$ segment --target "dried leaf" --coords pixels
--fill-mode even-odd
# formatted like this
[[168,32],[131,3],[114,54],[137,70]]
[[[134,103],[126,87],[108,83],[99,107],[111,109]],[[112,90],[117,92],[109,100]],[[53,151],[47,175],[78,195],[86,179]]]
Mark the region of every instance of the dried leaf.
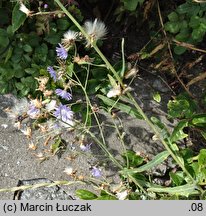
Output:
[[148,15],[152,9],[154,5],[155,1],[156,0],[149,0],[146,2],[146,6],[144,8],[144,13],[143,14],[144,20],[147,20],[148,19]]
[[47,137],[47,138],[44,143],[44,147],[45,145],[46,147],[51,139],[51,136]]
[[159,51],[164,48],[165,44],[164,43],[162,44],[163,43],[160,44],[153,49],[150,53],[149,55],[150,57]]

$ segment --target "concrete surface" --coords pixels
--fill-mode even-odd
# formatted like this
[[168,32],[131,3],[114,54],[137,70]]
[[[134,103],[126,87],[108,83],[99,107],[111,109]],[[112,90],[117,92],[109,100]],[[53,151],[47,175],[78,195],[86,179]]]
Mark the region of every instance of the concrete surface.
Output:
[[[79,176],[91,176],[91,166],[97,165],[101,167],[104,175],[109,182],[119,183],[118,171],[112,166],[110,161],[107,162],[98,147],[97,148],[93,142],[89,155],[79,154],[79,145],[75,141],[75,132],[66,132],[64,135],[67,147],[61,158],[57,156],[50,157],[49,160],[40,163],[34,154],[41,152],[46,149],[42,144],[44,139],[40,139],[40,143],[36,151],[29,150],[28,147],[31,142],[23,134],[12,126],[13,124],[3,111],[8,105],[12,106],[12,101],[8,95],[6,96],[0,96],[0,188],[6,188],[15,187],[19,180],[23,180],[39,178],[47,178],[53,181],[60,180],[74,180],[64,172],[64,169],[68,167],[73,167],[77,172]],[[167,120],[165,112],[167,103],[170,98],[171,92],[159,78],[155,76],[151,76],[149,77],[137,77],[133,86],[134,90],[133,93],[139,103],[148,115],[158,115],[171,129],[172,123]],[[149,155],[151,157],[164,149],[158,141],[152,139],[153,135],[154,135],[144,121],[133,118],[120,112],[117,115],[121,118],[123,127],[126,134],[125,138],[126,148]],[[119,159],[122,152],[122,148],[113,127],[104,127],[103,129],[105,133],[108,149]],[[75,185],[73,186],[63,186],[64,190],[69,194],[73,195],[76,188],[88,188],[94,191],[96,190],[90,186],[80,185]],[[162,102],[159,104],[152,99],[152,94],[157,91],[160,92],[162,97]],[[0,199],[13,199],[13,192],[0,192]],[[112,124],[110,119],[107,114],[101,112],[99,115],[102,120],[109,125]],[[37,130],[32,137],[35,143],[36,137],[41,135]],[[71,160],[73,154],[78,155],[74,160]]]

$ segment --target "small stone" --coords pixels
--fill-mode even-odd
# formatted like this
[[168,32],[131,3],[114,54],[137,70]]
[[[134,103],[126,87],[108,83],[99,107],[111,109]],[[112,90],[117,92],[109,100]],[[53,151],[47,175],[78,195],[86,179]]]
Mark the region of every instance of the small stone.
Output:
[[161,80],[157,79],[153,82],[152,87],[158,91],[165,93],[169,91],[169,90],[166,86]]
[[8,126],[7,124],[1,124],[1,128],[2,127],[6,129]]

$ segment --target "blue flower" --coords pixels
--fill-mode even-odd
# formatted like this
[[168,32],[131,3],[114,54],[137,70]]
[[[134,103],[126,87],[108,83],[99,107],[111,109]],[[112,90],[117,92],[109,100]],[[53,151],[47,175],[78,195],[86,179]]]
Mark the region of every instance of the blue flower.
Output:
[[102,176],[102,174],[101,170],[96,167],[93,167],[93,169],[91,171],[92,176],[98,178]]
[[65,60],[66,58],[67,60],[68,54],[65,48],[59,43],[59,45],[58,43],[59,47],[56,47],[57,56],[61,59]]
[[92,143],[84,145],[82,144],[80,145],[80,149],[85,152],[86,152],[90,151]]
[[64,123],[66,123],[62,125],[64,126],[67,127],[70,127],[74,125],[73,118],[73,113],[70,108],[65,105],[60,104],[56,109],[55,113],[54,111],[54,116],[58,119],[60,119]]
[[72,99],[72,95],[68,92],[64,90],[60,89],[56,89],[55,92],[55,93],[63,99],[68,100],[68,101]]
[[40,113],[40,110],[39,109],[35,107],[36,106],[31,103],[29,106],[29,110],[27,111],[27,115],[28,114],[30,118],[34,119],[37,118]]
[[48,69],[47,70],[52,78],[53,78],[53,79],[56,83],[57,78],[56,71],[52,68],[54,67],[50,66],[46,68]]

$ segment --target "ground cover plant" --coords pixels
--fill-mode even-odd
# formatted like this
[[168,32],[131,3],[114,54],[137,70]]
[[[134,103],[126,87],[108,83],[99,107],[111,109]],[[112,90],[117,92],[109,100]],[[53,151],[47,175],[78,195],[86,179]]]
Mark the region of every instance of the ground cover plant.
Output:
[[[9,8],[1,24],[0,35],[1,61],[0,77],[1,93],[12,93],[21,97],[27,95],[28,99],[20,99],[23,108],[18,114],[14,113],[18,108],[8,110],[8,115],[15,120],[15,126],[30,139],[32,130],[39,129],[43,132],[48,134],[52,144],[48,155],[38,155],[41,161],[60,152],[64,147],[64,141],[61,135],[64,130],[75,130],[78,135],[81,150],[86,152],[91,148],[91,144],[84,141],[89,137],[97,145],[116,168],[121,180],[119,188],[115,190],[105,181],[96,181],[102,176],[101,169],[97,166],[93,166],[91,170],[92,179],[80,177],[71,169],[64,170],[79,183],[93,184],[100,189],[99,195],[84,189],[77,190],[76,195],[82,199],[130,199],[205,199],[206,169],[205,164],[206,156],[205,141],[206,137],[205,90],[204,81],[206,72],[201,72],[194,76],[187,76],[187,70],[193,70],[194,66],[204,62],[205,11],[206,3],[188,0],[177,4],[170,2],[174,9],[169,11],[161,1],[150,0],[146,1],[135,0],[131,1],[112,1],[116,8],[116,13],[112,15],[117,23],[124,23],[125,15],[130,17],[133,23],[130,25],[136,25],[136,19],[142,19],[142,23],[148,21],[150,41],[135,53],[126,57],[127,39],[123,38],[119,39],[119,59],[110,61],[103,51],[110,33],[109,27],[99,18],[85,20],[81,10],[81,3],[77,1],[63,1],[55,0],[50,2],[21,1],[9,2],[3,1],[1,8]],[[158,115],[148,116],[134,96],[133,84],[138,74],[139,69],[144,68],[143,64],[164,73],[168,80],[167,84],[173,93],[172,97],[167,103],[167,119],[175,122],[171,131],[160,119]],[[161,143],[163,150],[149,160],[146,156],[126,148],[125,132],[121,130],[116,122],[121,120],[116,111],[119,111],[139,120],[145,121],[150,128],[153,140]],[[98,114],[102,111],[106,112],[114,122],[109,126],[115,128],[119,143],[122,147],[121,158],[118,158],[108,149],[103,128],[103,122]],[[168,166],[167,171],[162,178],[162,183],[155,182],[151,170],[168,160],[172,162],[172,167]],[[161,92],[154,92],[153,97],[157,103],[162,103]],[[193,53],[194,57],[182,66],[182,62],[186,60],[186,52]],[[190,87],[203,82],[198,93],[194,92]],[[85,1],[88,6],[97,4],[102,1]],[[53,184],[70,184],[74,182],[62,181],[57,181]],[[20,188],[10,188],[12,189],[0,189],[0,191],[14,191]],[[25,119],[29,119],[29,124],[23,124]],[[51,186],[51,184],[43,184],[35,186]],[[150,17],[155,16],[155,21],[150,21]],[[26,189],[34,186],[27,186],[20,189]],[[125,31],[129,28],[126,23]],[[36,145],[29,147],[35,149]],[[44,142],[50,142],[47,138]],[[164,12],[161,8],[165,8]]]

